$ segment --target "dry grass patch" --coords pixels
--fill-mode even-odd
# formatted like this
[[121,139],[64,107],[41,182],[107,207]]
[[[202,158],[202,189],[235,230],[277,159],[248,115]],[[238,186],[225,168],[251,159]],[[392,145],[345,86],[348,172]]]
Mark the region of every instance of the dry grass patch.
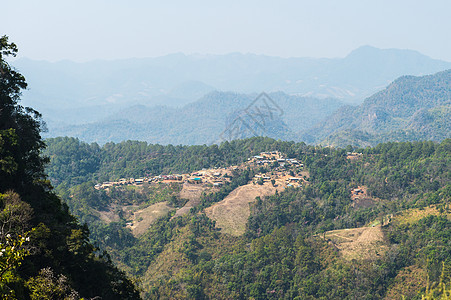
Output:
[[116,222],[120,221],[120,217],[119,216],[115,211],[114,207],[109,207],[108,210],[104,211],[97,211],[97,212],[99,215],[100,220],[107,224],[111,223],[112,222]]
[[253,202],[257,196],[263,197],[264,196],[268,196],[274,194],[276,190],[270,183],[266,183],[261,185],[248,184],[237,188],[234,190],[223,200],[206,209],[205,212],[209,218],[216,221],[216,227],[221,228],[223,233],[230,234],[234,236],[239,236],[244,234],[247,221],[250,215],[249,203]]
[[208,188],[203,184],[183,184],[182,189],[180,192],[180,198],[182,198],[190,200],[199,200],[199,199],[203,192],[207,190]]
[[347,260],[358,259],[356,260],[369,259],[374,259],[379,257],[384,254],[387,249],[387,244],[385,241],[383,232],[381,226],[380,225],[372,227],[364,227],[330,231],[325,233],[325,238],[331,241],[338,250],[343,258]]
[[387,300],[395,300],[409,299],[414,297],[418,292],[422,288],[427,285],[427,272],[423,269],[416,266],[410,266],[401,270],[397,275],[394,280],[394,282],[388,290],[384,299]]
[[203,184],[183,184],[182,190],[180,192],[180,198],[189,200],[182,208],[178,209],[175,215],[173,216],[176,217],[181,216],[189,212],[191,208],[197,206],[200,202],[200,198],[203,192],[210,192],[212,188],[209,188]]
[[[437,216],[441,214],[434,204],[430,206],[422,208],[410,209],[404,211],[398,214],[393,218],[393,222],[399,224],[408,224],[416,222],[430,215],[432,215]],[[446,215],[448,219],[451,219],[451,213],[448,212],[444,214]]]
[[168,206],[166,201],[150,205],[149,207],[136,211],[133,215],[133,221],[130,227],[134,236],[138,236],[142,234],[159,218],[167,214],[172,208]]

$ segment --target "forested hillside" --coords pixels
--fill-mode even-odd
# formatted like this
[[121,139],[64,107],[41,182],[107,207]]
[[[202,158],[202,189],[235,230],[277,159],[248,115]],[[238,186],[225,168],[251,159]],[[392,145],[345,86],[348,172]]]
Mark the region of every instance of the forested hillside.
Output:
[[129,141],[118,143],[107,143],[101,147],[95,143],[88,144],[75,138],[61,137],[46,140],[46,147],[42,153],[50,158],[50,163],[46,169],[50,179],[56,186],[63,184],[71,186],[88,181],[100,182],[118,179],[122,177],[135,177],[164,174],[190,172],[204,168],[234,165],[245,161],[251,156],[272,149],[278,149],[286,153],[291,153],[291,147],[296,143],[278,141],[268,138],[254,138],[225,142],[219,145],[177,146],[169,145],[149,144],[145,142]]
[[439,141],[450,137],[451,127],[451,69],[431,75],[421,77],[405,76],[396,80],[385,89],[366,99],[362,105],[356,107],[344,106],[331,116],[306,133],[304,137],[306,142],[318,142],[343,146],[349,144],[364,146],[375,145],[380,142],[393,141],[432,140]]
[[70,214],[67,205],[52,191],[53,187],[47,179],[44,170],[47,159],[41,156],[41,151],[45,146],[40,134],[43,125],[40,114],[33,109],[19,105],[21,91],[27,87],[25,78],[7,63],[5,59],[9,56],[15,56],[17,52],[16,44],[9,42],[7,36],[0,38],[0,299],[77,299],[83,298],[122,299],[139,299],[139,294],[133,282],[114,266],[107,253],[100,251],[89,242],[89,232],[87,226],[79,224],[74,216]]
[[[184,146],[162,145],[130,140],[118,143],[90,144],[69,136],[42,140],[41,131],[45,126],[38,111],[19,105],[22,90],[28,87],[23,77],[4,58],[17,55],[17,46],[0,37],[0,298],[5,299],[160,299],[447,299],[451,297],[451,187],[450,183],[451,141],[449,137],[450,71],[423,77],[403,77],[356,108],[354,117],[341,118],[348,109],[342,109],[316,133],[322,138],[354,130],[360,145],[374,144],[390,134],[392,139],[433,139],[438,141],[389,142],[370,147],[347,146],[342,148],[316,146],[261,137],[238,139],[210,145]],[[152,113],[136,110],[124,111],[120,122],[130,122],[139,112],[144,128],[160,127],[159,136],[183,135],[194,144],[198,135],[212,137],[221,134],[211,114],[228,124],[233,123],[238,103],[252,104],[253,97],[219,92],[217,97],[203,99],[196,104],[217,104],[207,109],[189,106],[186,113],[200,120],[192,123],[184,121],[176,128],[146,121]],[[290,122],[304,125],[323,116],[326,105],[341,105],[333,99],[315,104],[310,99],[275,93],[270,95],[284,105],[271,107],[275,115],[267,124],[272,133],[298,134],[287,129]],[[301,114],[300,107],[290,107],[293,101],[311,108],[310,113]],[[161,121],[174,122],[160,111]],[[210,125],[213,131],[202,131],[202,124]],[[352,59],[359,59],[359,53],[354,53]],[[348,136],[337,143],[349,141]]]
[[[136,142],[111,143],[101,146],[84,143],[72,138],[48,139],[46,154],[50,157],[49,176],[58,185],[57,189],[74,213],[91,227],[96,241],[102,249],[108,249],[114,262],[129,273],[140,278],[145,298],[248,299],[400,299],[404,296],[409,299],[439,299],[450,293],[451,264],[450,153],[451,139],[440,143],[428,142],[385,143],[373,148],[359,149],[351,147],[344,149],[314,147],[301,143],[286,142],[265,138],[253,138],[209,146],[162,146]],[[184,183],[157,182],[95,189],[94,184],[104,181],[115,181],[122,177],[149,177],[162,174],[191,172],[234,165],[231,180],[220,188]],[[261,196],[250,202],[244,234],[226,234],[216,219],[231,216],[212,215],[211,208],[220,204],[233,210],[229,196],[247,186],[268,189],[275,185],[273,195]],[[277,182],[260,182],[260,174],[274,175],[281,173],[301,172],[303,185],[278,189]],[[256,164],[254,156],[279,150],[288,161],[302,162],[301,168],[283,163]],[[184,198],[185,189],[203,189],[197,200]],[[146,231],[136,233],[135,223],[141,224],[147,218],[152,218]],[[189,203],[193,204],[189,210],[182,210]],[[157,209],[161,212],[156,218],[154,214]]]

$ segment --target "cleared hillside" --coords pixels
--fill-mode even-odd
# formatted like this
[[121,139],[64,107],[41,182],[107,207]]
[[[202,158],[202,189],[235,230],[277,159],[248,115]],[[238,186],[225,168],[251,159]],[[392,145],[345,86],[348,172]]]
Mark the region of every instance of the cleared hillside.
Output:
[[276,189],[269,182],[262,185],[249,184],[239,187],[233,191],[223,200],[207,208],[205,212],[208,217],[216,221],[216,227],[220,228],[222,233],[238,236],[244,234],[246,224],[250,214],[249,204],[255,201],[256,197],[263,197],[271,195],[275,193]]

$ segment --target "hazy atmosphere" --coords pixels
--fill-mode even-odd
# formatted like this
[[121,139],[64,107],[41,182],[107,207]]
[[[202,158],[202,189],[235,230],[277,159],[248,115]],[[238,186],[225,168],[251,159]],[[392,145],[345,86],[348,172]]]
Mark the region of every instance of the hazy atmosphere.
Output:
[[228,1],[10,0],[0,6],[0,299],[27,300],[60,299],[72,300],[93,299],[118,300],[173,299],[225,300],[236,299],[451,300],[451,0],[332,0]]
[[0,27],[3,33],[7,33],[20,49],[19,57],[54,61],[66,59],[77,61],[142,57],[152,57],[181,52],[187,54],[224,54],[234,52],[262,54],[285,57],[343,57],[358,46],[369,45],[379,48],[394,48],[415,50],[433,58],[451,61],[450,17],[451,2],[446,0],[414,1],[401,0],[397,1],[382,0],[376,1],[349,0],[339,1],[332,0],[316,1],[187,1],[122,1],[114,0],[48,1],[21,0],[17,1],[3,1]]

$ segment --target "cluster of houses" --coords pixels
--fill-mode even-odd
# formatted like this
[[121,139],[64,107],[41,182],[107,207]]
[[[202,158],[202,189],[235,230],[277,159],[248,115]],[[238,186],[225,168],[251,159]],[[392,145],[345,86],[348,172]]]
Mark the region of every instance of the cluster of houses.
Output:
[[117,181],[107,182],[100,183],[95,185],[95,189],[104,189],[115,186],[133,185],[137,186],[146,183],[154,183],[158,182],[167,183],[179,183],[196,184],[209,183],[216,187],[222,186],[225,182],[230,180],[228,176],[227,169],[212,169],[210,170],[204,169],[200,171],[189,174],[180,174],[162,175],[151,177],[136,178],[132,178],[128,179],[122,178]]
[[364,196],[366,196],[366,192],[364,188],[358,187],[360,188],[356,188],[351,190],[351,194],[352,198],[366,197]]
[[219,187],[221,186],[226,182],[230,180],[228,175],[227,169],[212,169],[208,170],[204,169],[204,170],[196,172],[191,174],[191,177],[186,180],[187,183],[194,184],[207,183],[211,184],[215,187]]
[[303,165],[299,161],[295,159],[285,158],[277,151],[274,151],[270,152],[263,152],[259,155],[253,156],[252,159],[248,159],[258,165],[267,165],[271,163],[277,162],[279,166],[284,167],[286,163],[287,164],[291,165],[295,165],[303,167]]
[[269,181],[274,180],[274,183],[283,183],[284,186],[288,188],[291,187],[301,187],[304,181],[305,180],[301,177],[289,177],[286,173],[278,172],[277,173],[269,175],[265,174],[256,174],[254,177],[254,183],[258,183],[258,181],[267,182],[271,182]]
[[360,158],[362,155],[362,153],[352,152],[347,152],[346,157],[347,155],[347,159],[354,160]]
[[[159,182],[168,183],[203,184],[210,184],[215,187],[219,187],[230,180],[232,171],[241,167],[237,166],[232,166],[228,168],[223,168],[205,169],[188,174],[181,174],[161,175],[152,177],[132,178],[128,179],[122,178],[117,181],[99,183],[95,185],[95,189],[106,189],[110,187],[116,186],[133,185],[137,186],[146,183],[154,183]],[[286,167],[296,166],[297,167],[302,167],[305,166],[296,159],[284,158],[279,151],[272,151],[270,152],[263,152],[248,159],[248,163],[260,166],[267,166],[276,162],[278,163],[274,171],[278,171],[277,175],[266,176],[265,174],[255,175],[255,180],[262,180],[265,182],[275,179],[282,180],[287,187],[294,186],[302,186],[303,179],[299,177],[287,177],[288,175],[282,171],[286,171]]]
[[133,178],[128,179],[122,178],[117,181],[107,182],[100,183],[95,185],[96,190],[97,189],[105,189],[109,187],[117,186],[132,185],[141,185],[145,183],[160,182],[160,181],[167,182],[182,182],[184,177],[183,176],[183,175],[176,174],[174,175],[161,175],[153,177]]
[[293,183],[297,183],[300,187],[302,185],[303,179],[304,178],[298,177],[291,177],[287,179],[286,178],[287,186],[293,186]]
[[270,152],[263,152],[259,155],[254,156],[248,160],[252,163],[258,166],[271,167],[271,174],[258,174],[254,176],[254,183],[263,182],[268,182],[274,180],[274,183],[278,185],[280,184],[285,187],[299,187],[303,185],[304,179],[290,172],[292,176],[287,174],[287,170],[295,168],[295,172],[305,166],[296,159],[284,158],[280,152],[276,151]]

